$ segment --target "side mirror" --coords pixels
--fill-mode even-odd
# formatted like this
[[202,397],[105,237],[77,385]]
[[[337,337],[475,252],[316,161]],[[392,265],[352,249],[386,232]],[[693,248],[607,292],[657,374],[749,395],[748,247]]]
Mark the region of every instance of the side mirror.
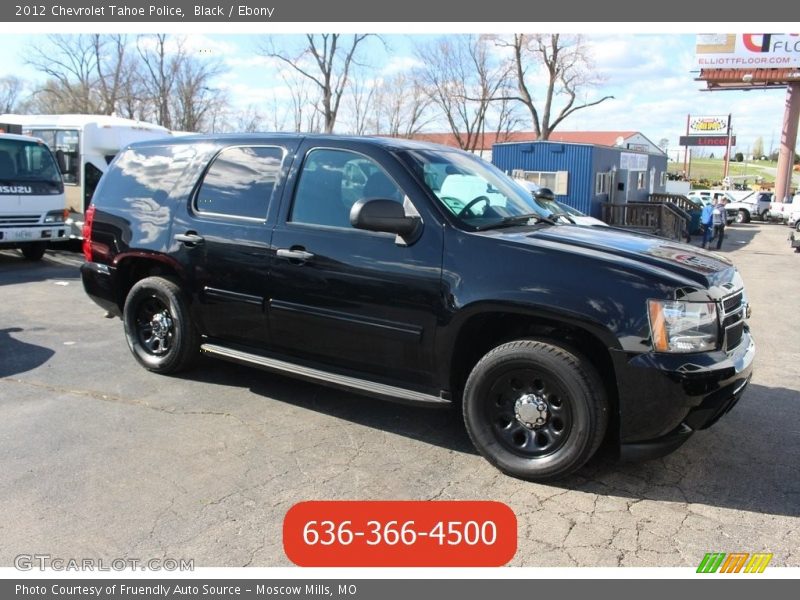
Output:
[[65,157],[63,150],[59,149],[55,151],[55,156],[60,172],[62,175],[67,173],[67,169]]
[[350,222],[353,227],[369,231],[393,233],[403,238],[414,237],[421,226],[421,219],[417,216],[407,216],[401,203],[385,199],[361,199],[352,206],[350,213]]

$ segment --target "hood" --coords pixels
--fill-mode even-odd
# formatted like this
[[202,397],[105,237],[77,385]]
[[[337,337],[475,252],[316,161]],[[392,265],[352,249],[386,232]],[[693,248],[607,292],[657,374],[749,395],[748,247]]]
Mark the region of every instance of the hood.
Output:
[[649,235],[635,233],[612,227],[587,227],[564,225],[538,226],[534,231],[529,228],[487,230],[481,234],[495,236],[511,243],[523,245],[546,246],[553,250],[586,254],[598,260],[626,263],[627,268],[664,271],[683,280],[681,283],[699,283],[708,288],[730,282],[734,276],[735,268],[727,257],[686,244]]

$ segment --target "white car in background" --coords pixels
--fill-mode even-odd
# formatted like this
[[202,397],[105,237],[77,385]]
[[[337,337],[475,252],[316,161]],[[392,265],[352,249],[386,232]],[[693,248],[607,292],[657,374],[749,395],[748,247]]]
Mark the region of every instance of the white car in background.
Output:
[[800,194],[796,194],[795,196],[788,198],[786,202],[775,201],[770,204],[770,208],[768,214],[768,220],[779,221],[779,222],[788,223],[793,214],[800,206]]
[[[729,196],[727,192],[718,190],[701,190],[699,191],[691,191],[685,196],[690,200],[701,207],[710,204],[716,204],[722,198],[727,198],[731,203],[734,201],[732,196]],[[730,208],[730,203],[726,208],[726,224],[729,225],[737,220],[738,212],[738,208]]]
[[584,226],[608,226],[605,222],[585,214],[570,206],[556,200],[549,200],[541,198],[537,198],[536,194],[542,187],[530,181],[519,179],[513,180],[530,193],[537,205],[545,211],[549,212],[552,217],[560,217],[574,224]]
[[795,228],[800,233],[800,205],[793,208],[787,221],[787,224],[791,227]]

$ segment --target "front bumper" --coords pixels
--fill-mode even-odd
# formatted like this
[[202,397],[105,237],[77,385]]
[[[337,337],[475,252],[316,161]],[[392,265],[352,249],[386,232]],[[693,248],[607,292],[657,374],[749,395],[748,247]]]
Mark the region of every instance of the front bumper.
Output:
[[64,223],[18,227],[6,227],[0,228],[0,245],[14,245],[35,242],[65,241],[69,239],[69,228]]
[[619,435],[621,455],[628,458],[652,458],[666,454],[680,446],[693,431],[708,428],[733,407],[743,395],[752,375],[755,345],[748,331],[744,331],[740,344],[730,352],[717,352],[681,355],[648,353],[631,357],[621,352],[613,353],[618,376],[620,426]]

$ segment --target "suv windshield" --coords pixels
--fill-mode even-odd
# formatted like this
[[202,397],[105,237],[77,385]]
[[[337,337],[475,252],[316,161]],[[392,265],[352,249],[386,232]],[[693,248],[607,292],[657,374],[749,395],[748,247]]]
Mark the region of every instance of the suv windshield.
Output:
[[514,181],[490,164],[475,156],[458,151],[426,150],[406,150],[399,153],[400,158],[415,172],[444,208],[464,225],[475,230],[492,228],[512,224],[525,224],[528,218],[540,220],[548,217],[549,212],[537,205],[531,196],[519,187]]

